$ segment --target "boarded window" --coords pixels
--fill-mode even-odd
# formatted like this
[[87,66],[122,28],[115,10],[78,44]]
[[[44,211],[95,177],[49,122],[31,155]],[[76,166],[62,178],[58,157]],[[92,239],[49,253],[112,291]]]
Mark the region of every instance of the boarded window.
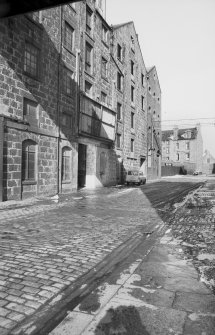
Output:
[[71,149],[67,147],[66,147],[62,149],[62,182],[70,181],[71,179]]

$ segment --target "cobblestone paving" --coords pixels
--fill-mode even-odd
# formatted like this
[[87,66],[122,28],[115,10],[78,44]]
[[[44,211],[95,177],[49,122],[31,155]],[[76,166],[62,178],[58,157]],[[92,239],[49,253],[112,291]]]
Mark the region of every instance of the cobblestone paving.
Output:
[[11,329],[28,316],[32,315],[35,311],[55,295],[75,281],[79,276],[85,273],[121,244],[137,232],[141,232],[148,223],[153,220],[158,221],[158,216],[151,208],[148,200],[138,188],[127,189],[114,191],[109,194],[101,195],[95,199],[92,194],[79,199],[57,204],[47,205],[46,210],[38,206],[30,208],[28,212],[24,209],[17,209],[9,211],[1,216],[1,231],[0,236],[1,240],[0,275],[0,334],[12,334]]
[[186,258],[192,259],[194,264],[201,276],[201,280],[205,282],[213,291],[215,294],[215,201],[215,182],[207,182],[204,187],[198,190],[192,197],[188,197],[187,201],[185,205],[177,209],[175,213],[169,216],[167,220],[168,224],[172,229],[174,236],[178,238],[182,247],[186,254]]

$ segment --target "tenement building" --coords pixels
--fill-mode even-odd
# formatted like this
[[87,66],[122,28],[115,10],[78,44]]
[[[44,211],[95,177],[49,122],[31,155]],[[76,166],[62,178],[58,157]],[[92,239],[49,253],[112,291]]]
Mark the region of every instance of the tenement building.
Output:
[[142,169],[147,175],[147,86],[147,73],[133,22],[115,26],[110,26],[105,19],[105,11],[104,0],[88,0],[9,18],[0,19],[0,194],[0,200],[21,199],[28,197],[72,191],[80,187],[99,187],[123,182],[125,171],[131,168]]
[[47,193],[55,193],[68,189],[72,189],[76,187],[78,157],[77,126],[77,81],[76,77],[77,57],[76,53],[79,46],[79,33],[74,33],[78,28],[78,18],[72,6],[68,5],[6,19],[1,19],[0,24],[1,43],[0,48],[0,80],[1,88],[0,92],[1,138],[0,145],[3,152],[0,159],[1,176],[0,180],[1,196],[4,200],[11,199],[22,199],[26,197]]
[[162,166],[175,166],[182,167],[185,173],[191,174],[197,170],[202,172],[203,164],[203,142],[201,132],[200,125],[195,126],[197,127],[182,129],[177,128],[179,127],[174,127],[174,129],[162,131]]
[[162,135],[161,130],[161,90],[156,69],[154,65],[153,67],[147,68],[147,151],[148,155],[147,164],[147,179],[157,179],[161,177],[161,139]]
[[81,27],[80,28],[81,37],[80,48],[80,79],[79,81],[80,89],[79,122],[78,155],[78,186],[95,187],[111,185],[116,184],[116,155],[114,150],[115,132],[116,114],[114,100],[114,87],[113,78],[115,71],[115,65],[111,57],[111,28],[105,20],[103,16],[102,6],[99,7],[96,1],[92,0],[86,3],[84,2],[75,5],[79,7]]
[[117,65],[117,69],[115,79],[116,90],[115,99],[117,115],[116,149],[117,159],[117,178],[118,182],[122,182],[124,177],[125,171],[131,169],[139,169],[146,172],[147,138],[147,93],[146,70],[133,21],[122,24],[113,26],[113,36],[112,40],[113,56],[114,61]]

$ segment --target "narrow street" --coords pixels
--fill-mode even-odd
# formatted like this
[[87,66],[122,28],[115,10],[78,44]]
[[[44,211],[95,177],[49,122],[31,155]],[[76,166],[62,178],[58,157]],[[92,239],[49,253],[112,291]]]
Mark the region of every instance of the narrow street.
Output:
[[[0,335],[10,334],[14,335],[23,334],[48,334],[64,319],[69,311],[73,311],[82,301],[86,297],[104,283],[108,276],[116,276],[137,261],[137,254],[144,258],[163,235],[172,221],[167,220],[186,196],[203,186],[203,181],[167,181],[163,181],[147,184],[141,187],[129,187],[109,188],[93,191],[80,191],[75,194],[62,196],[58,204],[48,199],[14,209],[2,207],[0,213],[1,223],[1,249],[0,294],[1,298],[0,319]],[[214,217],[210,217],[211,226],[214,230]],[[172,262],[176,262],[177,256],[174,250]],[[137,263],[136,270],[141,265],[142,259]],[[112,332],[101,332],[100,334],[116,334]],[[137,332],[133,334],[149,334],[146,332]],[[77,331],[64,334],[79,334]]]

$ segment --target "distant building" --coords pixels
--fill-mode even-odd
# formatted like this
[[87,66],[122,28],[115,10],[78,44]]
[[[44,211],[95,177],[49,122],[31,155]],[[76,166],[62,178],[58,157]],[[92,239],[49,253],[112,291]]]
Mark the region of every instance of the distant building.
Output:
[[190,174],[197,170],[202,172],[203,166],[203,142],[201,133],[200,126],[192,128],[180,129],[176,126],[174,129],[162,131],[162,166],[173,166],[184,167],[188,174]]
[[162,135],[161,128],[161,90],[156,69],[154,65],[153,67],[147,69],[147,150],[148,154],[147,165],[147,179],[156,179],[161,177],[161,139]]
[[207,175],[211,174],[215,174],[215,159],[208,150],[205,150],[203,157],[203,173],[207,174]]

